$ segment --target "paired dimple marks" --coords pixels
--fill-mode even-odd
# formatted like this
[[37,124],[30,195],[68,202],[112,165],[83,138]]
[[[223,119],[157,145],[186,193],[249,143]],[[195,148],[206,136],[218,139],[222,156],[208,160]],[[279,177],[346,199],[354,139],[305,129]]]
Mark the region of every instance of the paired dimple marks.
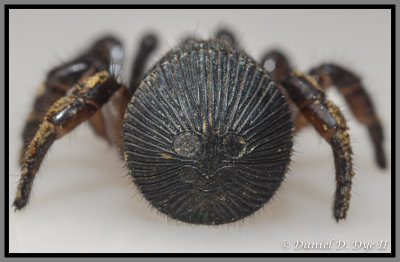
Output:
[[222,141],[223,146],[224,150],[227,154],[233,158],[239,158],[243,156],[246,153],[247,143],[243,137],[237,134],[230,133],[225,136]]
[[128,106],[125,120],[123,138],[124,152],[128,167],[135,183],[148,201],[159,210],[173,218],[192,223],[209,224],[221,224],[235,221],[251,214],[269,200],[281,183],[288,165],[291,149],[292,126],[289,109],[278,87],[272,82],[263,68],[244,53],[221,41],[192,41],[171,51],[154,66],[140,84]]
[[[198,135],[193,132],[186,131],[177,134],[174,138],[172,142],[172,146],[174,150],[178,155],[190,158],[194,157],[199,154],[202,149],[202,138]],[[243,156],[246,152],[247,147],[247,143],[245,139],[241,135],[232,133],[228,133],[228,134],[217,140],[222,140],[220,149],[232,158],[239,158]],[[213,147],[219,147],[215,144],[212,144]]]
[[201,147],[201,141],[199,137],[195,133],[191,132],[183,132],[176,135],[173,141],[173,147],[175,152],[180,155],[186,157],[194,157],[200,151]]

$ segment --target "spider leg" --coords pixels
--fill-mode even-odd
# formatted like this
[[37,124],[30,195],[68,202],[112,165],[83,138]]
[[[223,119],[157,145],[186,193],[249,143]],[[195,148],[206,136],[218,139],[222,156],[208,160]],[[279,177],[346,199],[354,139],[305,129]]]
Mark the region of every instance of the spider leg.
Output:
[[[287,57],[284,53],[279,50],[270,50],[263,55],[261,61],[261,65],[262,63],[264,69],[270,74],[272,79],[278,83],[278,86],[283,81],[285,77],[291,73],[292,67]],[[289,99],[286,99],[288,103],[293,115],[292,119],[295,124],[295,131],[297,131],[308,124],[307,120],[304,116],[299,110],[297,106]],[[284,93],[285,97],[290,97],[286,90],[283,88],[280,89]]]
[[382,168],[386,168],[387,165],[385,153],[383,149],[383,129],[379,119],[376,113],[371,99],[363,86],[359,77],[352,72],[342,67],[332,64],[324,64],[311,70],[309,74],[318,80],[320,86],[325,89],[333,84],[344,97],[351,110],[358,121],[367,126],[369,134],[375,149],[375,156],[377,164]]
[[157,46],[158,41],[156,36],[152,34],[149,34],[144,36],[141,42],[140,46],[138,50],[132,66],[131,77],[129,85],[129,95],[132,96],[137,88],[142,77],[145,66],[146,61],[148,60],[148,56],[154,51]]
[[[122,49],[120,42],[114,38],[108,36],[100,39],[93,44],[91,48],[78,57],[51,70],[47,75],[46,79],[40,87],[37,92],[33,107],[26,121],[23,133],[23,146],[20,152],[20,165],[25,152],[30,142],[34,136],[43,120],[44,117],[49,108],[60,98],[66,95],[69,90],[76,84],[78,80],[93,75],[99,71],[112,69],[114,72],[116,67],[115,65],[121,63],[122,57],[118,57],[118,52],[114,52],[117,48]],[[100,124],[96,124],[102,120],[94,119],[92,125],[96,133],[101,134]]]
[[132,66],[131,77],[129,87],[124,86],[114,93],[109,100],[94,116],[88,120],[98,135],[105,139],[111,144],[116,146],[119,151],[121,149],[122,137],[123,116],[124,116],[126,109],[131,97],[138,86],[144,71],[146,60],[147,62],[148,57],[157,46],[157,39],[155,35],[151,34],[147,34],[143,38]]
[[272,79],[278,82],[280,82],[289,74],[290,74],[292,68],[289,61],[285,55],[281,51],[277,50],[271,50],[266,53],[262,56],[261,63],[266,71],[271,75]]
[[320,135],[331,145],[333,152],[336,171],[336,189],[334,206],[333,210],[335,219],[338,221],[346,217],[346,213],[349,207],[351,185],[354,174],[352,166],[352,150],[350,145],[350,141],[345,120],[339,109],[331,102],[325,99],[324,92],[315,80],[311,76],[302,74],[293,70],[281,83],[288,93],[291,99],[298,107],[307,120],[311,123]]
[[107,102],[114,92],[122,86],[116,82],[115,78],[106,71],[102,71],[93,75],[78,82],[73,88],[70,94],[59,99],[50,107],[45,115],[43,120],[33,138],[30,142],[24,154],[21,170],[22,172],[18,186],[15,200],[13,204],[16,210],[24,207],[28,201],[33,181],[36,174],[46,153],[55,140],[60,138],[72,130],[81,123],[95,114],[103,104]]
[[26,121],[22,136],[23,138],[23,147],[21,148],[20,161],[21,162],[23,157],[23,153],[39,127],[39,126],[42,121],[45,114],[51,105],[61,97],[64,96],[74,83],[89,69],[89,65],[84,62],[75,61],[63,65],[53,70],[48,74],[47,79],[40,87],[37,92],[33,107]]

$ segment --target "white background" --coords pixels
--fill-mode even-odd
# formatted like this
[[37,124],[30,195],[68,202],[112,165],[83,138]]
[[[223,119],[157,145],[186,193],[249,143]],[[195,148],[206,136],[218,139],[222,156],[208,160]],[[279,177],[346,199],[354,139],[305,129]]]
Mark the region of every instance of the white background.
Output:
[[[220,226],[196,226],[174,221],[152,209],[135,188],[116,150],[94,135],[88,125],[84,124],[54,144],[44,161],[36,178],[29,205],[22,211],[15,213],[11,207],[19,177],[17,158],[21,144],[21,134],[38,86],[50,68],[73,57],[77,52],[89,46],[93,40],[103,33],[113,33],[122,39],[125,45],[126,56],[123,81],[128,82],[130,65],[142,34],[152,29],[160,36],[160,46],[148,65],[155,62],[185,35],[194,33],[199,37],[210,38],[218,26],[226,25],[235,30],[241,46],[257,60],[268,48],[279,47],[289,55],[296,69],[305,71],[325,61],[333,61],[351,68],[361,76],[373,100],[385,130],[385,149],[388,159],[391,153],[390,54],[390,11],[386,10],[11,10],[9,37],[9,92],[9,140],[10,252],[248,252],[364,252],[353,248],[353,241],[372,243],[389,240],[388,249],[381,251],[374,249],[370,252],[390,252],[391,209],[390,168],[381,171],[375,164],[372,148],[366,129],[356,121],[341,97],[332,88],[327,95],[339,105],[347,118],[353,147],[355,175],[350,209],[346,220],[337,224],[332,215],[335,184],[335,174],[332,153],[328,145],[310,126],[295,136],[295,151],[287,178],[272,201],[250,218],[233,224]],[[295,240],[307,242],[326,242],[332,239],[346,241],[349,249],[338,251],[334,246],[330,249],[296,250],[293,246]],[[282,250],[282,244],[286,239],[291,246]]]

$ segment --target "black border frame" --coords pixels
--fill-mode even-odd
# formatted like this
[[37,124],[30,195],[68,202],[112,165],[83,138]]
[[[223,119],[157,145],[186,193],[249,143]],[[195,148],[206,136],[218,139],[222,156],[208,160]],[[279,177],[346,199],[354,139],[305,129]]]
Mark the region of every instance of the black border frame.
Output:
[[[5,119],[5,123],[8,128],[9,121],[9,73],[8,69],[9,59],[9,10],[14,9],[122,9],[188,9],[252,9],[256,8],[261,9],[363,9],[391,9],[391,108],[392,112],[391,117],[391,131],[394,135],[392,144],[395,144],[396,140],[395,120],[396,116],[395,108],[396,84],[396,65],[395,61],[396,55],[396,5],[392,4],[373,5],[369,4],[355,5],[333,4],[317,5],[313,4],[295,5],[286,4],[252,5],[244,5],[240,4],[230,5],[224,5],[218,4],[214,5],[206,4],[202,5],[196,4],[191,5],[173,4],[139,4],[129,5],[125,4],[117,5],[100,4],[102,5],[72,4],[49,5],[45,4],[30,5],[24,4],[6,4],[4,7],[4,39],[5,43],[4,50],[5,57],[4,62],[5,73],[4,86],[4,93],[5,101],[4,105]],[[5,140],[4,154],[5,158],[4,181],[4,212],[5,216],[4,225],[4,245],[5,257],[115,257],[396,257],[396,240],[395,236],[396,226],[396,210],[395,187],[396,182],[395,171],[395,150],[391,150],[391,177],[392,181],[391,186],[391,219],[392,223],[391,234],[391,253],[9,253],[9,207],[9,161],[8,157],[9,141],[9,130],[5,127]]]

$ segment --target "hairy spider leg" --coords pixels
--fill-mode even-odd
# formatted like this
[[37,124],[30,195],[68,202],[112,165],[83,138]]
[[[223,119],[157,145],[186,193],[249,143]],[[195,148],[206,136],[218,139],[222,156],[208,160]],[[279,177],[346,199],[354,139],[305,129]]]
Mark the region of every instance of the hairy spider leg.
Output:
[[286,76],[290,74],[292,70],[292,66],[286,56],[280,51],[275,49],[267,52],[263,55],[261,59],[261,63],[264,69],[270,74],[272,79],[277,82],[285,96],[292,112],[292,119],[295,124],[295,131],[297,131],[308,124],[307,120],[295,104],[290,99],[286,89],[281,86],[280,84]]
[[149,56],[153,52],[157,46],[158,42],[157,37],[153,34],[148,34],[143,37],[140,46],[133,61],[132,68],[129,85],[129,98],[133,95],[139,85],[139,82],[143,76],[144,69]]
[[16,210],[21,209],[27,204],[31,190],[33,181],[36,174],[46,153],[54,141],[68,133],[81,123],[95,114],[101,107],[121,86],[109,72],[105,71],[101,71],[93,75],[78,82],[73,88],[70,94],[59,99],[49,108],[45,116],[36,133],[24,153],[21,170],[22,172],[18,186],[15,199],[13,204]]
[[113,145],[122,153],[122,135],[123,118],[128,104],[131,98],[138,86],[144,71],[146,63],[150,54],[153,52],[157,45],[158,40],[154,34],[147,34],[142,39],[135,58],[133,62],[129,87],[124,86],[114,93],[107,103],[89,120],[92,127],[96,129],[96,133]]
[[[108,36],[102,38],[97,41],[86,51],[78,57],[59,66],[51,70],[47,75],[45,80],[38,90],[35,99],[32,110],[27,118],[22,136],[23,138],[23,147],[21,148],[19,161],[21,165],[26,150],[30,142],[33,138],[43,120],[44,116],[52,105],[60,98],[66,95],[69,90],[81,79],[93,75],[99,71],[108,70],[113,63],[121,63],[121,58],[116,56],[115,48],[122,49],[121,43],[113,37]],[[94,119],[92,126],[100,136],[102,132],[101,125],[96,123],[103,121]]]
[[84,73],[88,71],[89,66],[86,62],[78,61],[74,61],[65,64],[49,72],[45,81],[41,85],[37,92],[33,107],[27,118],[22,136],[23,138],[23,146],[20,152],[20,164],[23,158],[23,154],[39,127],[40,124],[43,120],[43,118],[50,106],[61,97],[65,95],[68,90],[81,78]]
[[337,222],[341,219],[345,219],[349,204],[351,195],[350,193],[352,181],[354,174],[352,166],[352,152],[349,135],[346,130],[347,130],[346,122],[341,112],[333,102],[326,100],[324,92],[315,79],[308,75],[304,75],[296,71],[292,71],[282,82],[282,86],[286,89],[291,99],[298,107],[309,123],[311,123],[317,131],[331,146],[333,151],[336,173],[336,188],[334,206],[333,210],[334,216]]
[[311,70],[309,74],[315,78],[324,90],[333,85],[344,97],[346,101],[357,120],[368,128],[370,138],[374,146],[376,163],[377,163],[379,167],[384,168],[387,166],[385,153],[383,147],[383,142],[384,138],[382,125],[376,113],[371,99],[358,76],[352,72],[340,66],[333,64],[324,64]]
[[[387,166],[385,153],[383,147],[383,129],[379,119],[376,113],[371,99],[358,76],[349,70],[334,64],[323,64],[311,70],[309,74],[316,79],[319,84],[324,91],[331,86],[335,86],[344,97],[353,114],[359,122],[367,126],[375,151],[375,159],[379,167],[384,168]],[[280,51],[274,50],[265,54],[261,60],[265,69],[271,73],[272,78],[280,83],[291,70],[291,66],[286,56]],[[295,114],[295,130],[297,131],[309,123],[302,113]]]

